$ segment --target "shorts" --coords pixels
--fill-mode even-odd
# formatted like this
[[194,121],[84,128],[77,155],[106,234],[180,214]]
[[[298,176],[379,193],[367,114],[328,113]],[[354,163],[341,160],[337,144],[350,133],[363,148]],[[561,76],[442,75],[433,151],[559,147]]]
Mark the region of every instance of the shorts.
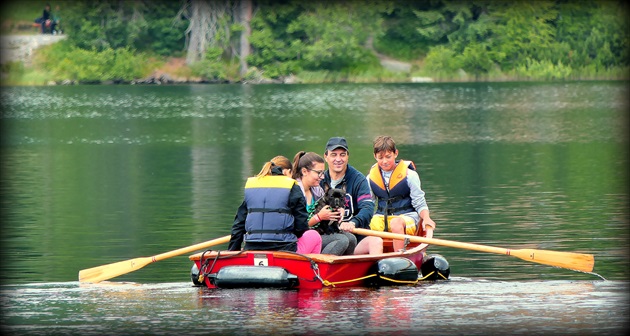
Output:
[[[405,223],[405,233],[411,235],[415,235],[417,225],[414,219],[408,216],[402,215],[392,215],[388,216],[388,231],[391,232],[391,226],[389,226],[389,223],[391,223],[391,219],[399,217],[404,219]],[[370,229],[377,231],[384,231],[384,215],[375,214],[372,218],[370,224]]]

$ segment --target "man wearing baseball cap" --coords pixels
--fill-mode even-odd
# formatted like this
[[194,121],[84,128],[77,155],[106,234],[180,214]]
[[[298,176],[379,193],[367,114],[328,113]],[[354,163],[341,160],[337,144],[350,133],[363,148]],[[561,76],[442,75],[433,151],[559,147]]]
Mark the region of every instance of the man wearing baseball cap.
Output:
[[[319,182],[322,187],[326,184],[333,188],[340,188],[345,187],[346,193],[345,203],[346,207],[344,216],[339,226],[340,230],[347,232],[351,232],[356,228],[360,228],[369,229],[369,225],[374,212],[374,205],[366,177],[360,172],[348,164],[349,154],[347,142],[344,137],[332,137],[327,141],[324,156],[329,168],[325,171],[324,178]],[[383,252],[383,243],[381,237],[356,235],[358,242],[353,254],[377,254]]]

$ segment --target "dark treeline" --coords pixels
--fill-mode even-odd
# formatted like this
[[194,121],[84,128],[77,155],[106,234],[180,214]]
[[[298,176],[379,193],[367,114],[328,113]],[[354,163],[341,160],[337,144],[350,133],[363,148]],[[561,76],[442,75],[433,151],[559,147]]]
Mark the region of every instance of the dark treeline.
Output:
[[[107,0],[87,0],[64,3],[62,11],[64,33],[69,39],[45,50],[35,64],[49,72],[52,78],[76,81],[131,80],[145,76],[169,56],[186,59],[186,76],[197,76],[211,81],[278,80],[293,78],[303,82],[367,81],[409,80],[413,77],[429,77],[435,80],[518,80],[625,79],[629,63],[627,5],[621,1],[495,1],[411,1],[393,0],[373,1],[233,0],[214,1],[206,0],[171,1],[145,0],[129,1]],[[382,67],[380,61],[387,56],[412,65],[398,72]]]

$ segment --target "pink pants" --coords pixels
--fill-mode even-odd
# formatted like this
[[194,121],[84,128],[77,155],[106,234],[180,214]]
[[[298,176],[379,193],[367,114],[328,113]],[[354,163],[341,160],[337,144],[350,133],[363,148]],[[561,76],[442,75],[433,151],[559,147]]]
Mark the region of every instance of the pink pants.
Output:
[[303,235],[298,239],[297,244],[298,245],[297,249],[297,253],[305,254],[314,253],[321,253],[322,241],[321,235],[315,230],[312,229],[305,231]]

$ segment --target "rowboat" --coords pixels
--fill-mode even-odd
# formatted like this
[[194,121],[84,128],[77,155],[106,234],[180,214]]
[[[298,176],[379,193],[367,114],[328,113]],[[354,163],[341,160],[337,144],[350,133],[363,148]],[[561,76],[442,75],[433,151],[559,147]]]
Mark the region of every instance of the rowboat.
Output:
[[393,251],[392,239],[383,239],[384,249],[382,254],[368,255],[350,255],[340,256],[325,254],[301,254],[283,251],[219,251],[209,250],[191,255],[189,259],[194,262],[191,271],[193,285],[214,288],[273,287],[284,288],[319,289],[326,287],[345,287],[414,284],[421,280],[447,279],[450,272],[447,261],[439,255],[426,255],[428,244],[408,242],[403,251]]
[[[425,255],[428,244],[510,256],[526,261],[592,274],[595,260],[592,254],[534,249],[516,249],[424,237],[424,233],[409,235],[355,228],[353,232],[361,235],[381,237],[384,242],[384,253],[378,255],[336,256],[317,254],[300,255],[295,253],[272,251],[246,251],[226,252],[207,250],[189,257],[194,263],[190,273],[193,284],[211,288],[234,287],[276,287],[321,288],[325,286],[335,286],[346,287],[364,284],[389,284],[412,283],[425,279],[431,280],[448,279],[450,269],[447,261],[440,255]],[[138,270],[150,264],[173,257],[198,251],[229,242],[230,235],[147,257],[139,257],[85,269],[79,271],[79,283],[96,283]],[[406,245],[403,251],[393,251],[392,239],[403,240]],[[423,277],[418,278],[418,266]]]

